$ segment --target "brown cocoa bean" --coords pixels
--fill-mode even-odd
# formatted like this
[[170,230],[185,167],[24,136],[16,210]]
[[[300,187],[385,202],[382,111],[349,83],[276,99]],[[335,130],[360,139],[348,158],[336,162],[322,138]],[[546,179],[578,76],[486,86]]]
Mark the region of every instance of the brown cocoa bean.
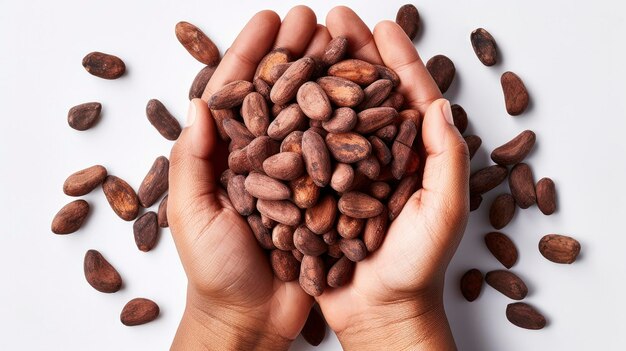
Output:
[[[269,83],[273,85],[285,72],[293,63],[294,62],[286,62],[288,63],[284,63],[278,64],[271,68],[269,76]],[[270,101],[271,99],[271,89],[270,91]]]
[[264,226],[260,214],[252,214],[247,217],[247,221],[257,241],[262,248],[267,250],[271,250],[275,249],[272,239],[272,235],[269,231],[269,229]]
[[252,172],[245,179],[245,189],[249,194],[258,199],[269,200],[285,200],[291,198],[291,192],[289,187],[279,181],[260,173]]
[[267,130],[267,135],[276,140],[281,140],[298,129],[301,129],[304,125],[306,121],[306,117],[302,111],[299,105],[294,103],[284,108],[270,124]]
[[270,73],[273,67],[277,65],[286,63],[291,60],[291,56],[288,50],[284,48],[276,48],[270,52],[260,61],[255,74],[254,78],[259,78],[269,83],[275,83],[270,78]]
[[228,185],[228,183],[232,177],[236,175],[232,170],[228,168],[229,169],[224,170],[220,177],[220,183],[225,190],[227,189]]
[[297,93],[296,97],[298,104],[306,116],[313,120],[326,121],[331,117],[332,109],[329,98],[326,95],[324,91],[317,83],[309,81],[301,85]]
[[456,70],[454,65],[452,61],[447,57],[443,55],[436,55],[427,61],[426,67],[439,89],[442,94],[446,92],[450,86],[454,78]]
[[468,119],[467,114],[463,107],[457,104],[453,104],[451,107],[452,114],[453,116],[453,120],[454,124],[461,134],[462,134],[466,131],[468,124]]
[[233,206],[238,213],[243,216],[247,216],[253,213],[255,208],[256,202],[253,196],[246,190],[245,186],[246,178],[242,175],[236,175],[231,177],[228,183],[227,190],[228,196]]
[[374,217],[383,212],[384,207],[380,201],[370,196],[360,192],[352,191],[353,192],[344,193],[338,201],[338,208],[341,213],[351,217],[364,219]]
[[397,128],[395,125],[391,124],[376,130],[375,135],[384,141],[389,143],[392,142],[395,137],[397,133]]
[[322,63],[326,66],[330,66],[340,61],[345,55],[347,51],[348,41],[346,37],[342,36],[337,36],[330,41],[327,45],[325,49],[321,59]]
[[135,242],[139,250],[145,252],[149,251],[155,246],[157,241],[158,229],[157,215],[154,211],[149,211],[142,215],[134,222],[133,226],[133,230]]
[[367,86],[364,90],[364,98],[362,102],[359,106],[359,109],[364,110],[369,108],[378,107],[382,102],[386,100],[390,93],[393,87],[393,83],[387,79],[380,79]]
[[474,211],[477,210],[482,202],[483,199],[481,195],[479,194],[470,194],[470,211]]
[[399,110],[404,106],[405,99],[403,95],[395,91],[392,91],[387,99],[380,104],[380,107],[390,107]]
[[254,78],[253,83],[255,91],[259,93],[264,98],[266,102],[271,101],[270,98],[270,94],[271,88],[269,84],[267,82],[260,78]]
[[363,241],[366,247],[368,252],[373,252],[377,250],[381,245],[385,236],[387,230],[388,216],[387,212],[383,211],[382,213],[375,217],[367,219],[364,230],[363,235]]
[[372,153],[380,163],[383,166],[388,164],[392,161],[393,157],[391,151],[383,141],[379,138],[375,136],[370,136],[368,139],[372,147]]
[[289,185],[292,192],[292,201],[300,208],[304,209],[309,208],[315,204],[318,200],[320,192],[320,188],[315,184],[313,180],[309,175],[306,174],[301,177],[291,181]]
[[354,218],[340,213],[337,225],[337,230],[340,236],[347,239],[353,239],[358,237],[362,231],[365,225],[365,219]]
[[302,260],[304,256],[299,250],[295,249],[291,251],[294,258],[300,262],[302,262]]
[[247,155],[247,148],[245,147],[239,150],[234,150],[229,154],[228,159],[228,167],[236,174],[244,174],[249,172],[252,168],[248,160]]
[[354,178],[355,174],[353,168],[349,165],[342,163],[337,163],[334,170],[331,178],[330,185],[336,191],[341,193],[347,191],[352,185]]
[[572,237],[555,234],[549,234],[541,238],[539,245],[539,251],[545,258],[555,263],[570,264],[574,262],[579,254],[581,247],[579,242]]
[[483,283],[483,276],[481,272],[477,269],[470,269],[463,275],[460,281],[460,289],[462,294],[467,301],[471,302],[477,299],[482,289]]
[[209,66],[216,66],[220,60],[220,54],[217,47],[208,36],[202,32],[199,28],[194,25],[187,22],[182,21],[177,23],[175,29],[175,33],[178,40],[182,45],[196,60]]
[[534,330],[538,330],[544,328],[547,322],[544,316],[531,306],[525,303],[521,302],[507,304],[506,315],[507,319],[513,324],[521,328],[529,329]]
[[518,276],[511,272],[506,270],[495,270],[487,273],[484,280],[492,287],[511,299],[517,300],[521,300],[526,297],[528,290],[525,284]]
[[300,285],[306,293],[312,296],[318,296],[322,294],[326,286],[326,277],[323,259],[317,256],[310,256],[306,255],[302,258],[299,281]]
[[251,82],[243,80],[236,80],[225,85],[215,92],[208,100],[208,106],[212,109],[229,109],[241,105],[247,95],[254,91],[254,87]]
[[491,155],[491,159],[498,164],[505,166],[515,165],[523,161],[533,148],[534,146],[536,137],[534,132],[529,130],[525,130],[508,142],[492,151]]
[[367,158],[371,153],[371,145],[367,139],[361,135],[356,133],[348,132],[346,133],[329,133],[326,137],[326,145],[335,160],[344,163],[354,163]]
[[305,210],[305,222],[307,227],[314,233],[320,235],[326,233],[333,227],[337,213],[337,204],[335,198],[331,195],[325,195],[313,206]]
[[404,174],[405,174],[410,157],[410,150],[417,133],[417,128],[411,120],[404,120],[400,126],[398,133],[392,147],[391,152],[393,156],[392,164],[391,165],[392,173],[396,179],[401,179]]
[[276,201],[259,199],[257,202],[257,210],[261,213],[277,222],[292,226],[295,226],[299,224],[301,220],[301,214],[299,209],[292,203],[286,200],[280,200]]
[[274,244],[278,249],[286,251],[290,251],[296,249],[294,244],[293,239],[294,228],[280,223],[279,223],[272,229],[272,240]]
[[327,245],[331,245],[336,243],[337,242],[339,237],[336,230],[334,229],[332,229],[322,235],[323,240]]
[[278,104],[285,104],[295,97],[300,86],[308,80],[312,74],[315,67],[315,61],[309,57],[303,57],[292,64],[275,83],[270,93],[270,97],[273,103]]
[[89,193],[104,181],[107,175],[107,171],[106,168],[100,165],[94,165],[94,166],[78,171],[68,176],[63,185],[63,192],[69,196],[81,196]]
[[515,200],[512,195],[508,194],[499,194],[494,200],[490,208],[489,217],[491,225],[496,229],[500,229],[505,227],[512,219],[515,213]]
[[196,98],[201,98],[207,85],[209,81],[213,75],[217,66],[206,66],[199,71],[195,77],[189,90],[189,95],[188,93],[189,100]]
[[267,136],[259,136],[250,142],[246,149],[247,149],[246,156],[248,158],[248,162],[253,170],[260,172],[264,172],[263,163],[267,158],[279,153],[280,145],[274,140],[273,140]]
[[72,128],[79,131],[84,131],[90,128],[95,125],[98,120],[100,116],[102,105],[98,102],[88,102],[73,107],[69,110],[67,120],[68,118],[68,125]]
[[392,222],[400,213],[404,206],[407,202],[416,189],[419,180],[416,175],[410,175],[403,178],[398,185],[396,189],[389,199],[387,206],[389,210],[389,218]]
[[349,59],[347,60],[341,61],[333,65],[328,68],[328,74],[331,76],[339,77],[347,79],[359,85],[368,85],[378,79],[378,72],[375,66],[367,62],[356,59]]
[[164,228],[168,227],[169,225],[167,215],[167,205],[168,195],[166,195],[162,200],[159,205],[157,215],[158,223],[159,227]]
[[158,317],[160,310],[157,304],[151,300],[144,298],[134,298],[127,303],[123,308],[120,315],[120,319],[121,323],[127,326],[134,326],[148,323],[154,320]]
[[476,55],[481,62],[486,66],[494,66],[497,62],[497,46],[495,40],[491,34],[486,30],[482,28],[478,28],[471,33],[470,38],[473,49]]
[[105,178],[105,180],[102,185],[103,190],[107,200],[111,207],[118,216],[124,220],[129,221],[134,220],[137,216],[139,208],[139,201],[135,192],[129,184],[120,178],[110,175]]
[[477,151],[480,147],[482,143],[482,139],[479,137],[475,135],[469,135],[464,137],[464,139],[468,147],[470,157],[470,161],[473,158]]
[[[385,66],[381,65],[375,65],[376,68],[379,76],[382,79],[386,79],[392,82],[392,87],[397,87],[400,83],[400,79],[396,72],[389,68]],[[395,92],[390,93],[402,98],[403,103],[404,101],[404,97],[402,94]],[[399,104],[401,105],[396,108],[398,109],[404,104],[402,103]]]
[[271,230],[277,225],[276,221],[275,221],[270,218],[266,216],[261,214],[261,218],[263,226],[268,229]]
[[356,124],[357,120],[357,116],[355,111],[350,108],[346,107],[342,107],[333,111],[329,120],[322,122],[322,126],[327,132],[332,133],[343,133],[348,132],[354,128]]
[[394,119],[398,118],[398,114],[395,109],[388,107],[376,107],[361,111],[357,115],[357,123],[354,129],[357,132],[363,134],[367,134],[375,131],[393,122]]
[[352,276],[354,269],[355,263],[347,258],[346,256],[343,256],[329,269],[327,277],[327,282],[329,286],[335,288],[343,286],[348,283]]
[[256,92],[250,92],[244,99],[242,104],[241,113],[245,125],[252,134],[258,137],[266,134],[270,122],[269,111],[266,101],[260,93]]
[[234,119],[228,118],[222,121],[223,127],[225,132],[233,141],[237,141],[243,145],[246,145],[250,143],[254,140],[255,136],[241,123]]
[[369,155],[368,157],[364,159],[357,162],[355,167],[356,172],[364,175],[368,178],[372,180],[376,180],[380,173],[381,167],[379,162],[377,158],[373,155]]
[[327,76],[318,79],[317,82],[324,91],[331,102],[340,107],[354,107],[358,105],[363,101],[365,94],[361,87],[357,84],[347,79],[339,77]]
[[147,208],[151,206],[167,191],[169,184],[168,180],[169,168],[169,161],[165,156],[160,156],[156,158],[147,174],[140,185],[138,192],[138,198],[142,207]]
[[328,245],[323,241],[322,237],[317,235],[304,225],[302,225],[296,229],[293,236],[294,245],[299,251],[308,256],[318,256],[326,252]]
[[173,141],[176,140],[181,133],[182,129],[178,121],[158,99],[152,99],[147,103],[146,110],[146,114],[149,121],[165,139]]
[[281,152],[267,158],[263,163],[263,171],[269,176],[276,179],[290,181],[300,177],[304,172],[304,163],[301,155],[295,152]]
[[394,121],[398,126],[404,121],[409,120],[411,120],[415,125],[418,129],[421,125],[421,121],[422,121],[420,112],[414,109],[406,109],[399,112],[399,118]]
[[51,226],[51,231],[56,234],[69,234],[77,231],[83,224],[89,212],[90,206],[86,201],[80,199],[69,203],[63,207],[61,209],[54,217]]
[[101,253],[95,250],[88,250],[85,255],[84,260],[84,272],[87,282],[95,289],[104,293],[113,293],[118,291],[122,285],[122,278],[114,267],[103,257]]
[[512,196],[514,197],[517,204],[520,208],[525,209],[536,203],[536,196],[534,182],[531,168],[526,163],[520,163],[513,167],[509,176],[509,184]]
[[298,278],[300,269],[300,263],[293,255],[290,251],[272,250],[270,254],[270,260],[271,266],[275,276],[280,280],[285,282],[292,281],[296,280]]
[[235,119],[236,115],[232,109],[223,109],[217,110],[212,108],[210,111],[216,125],[218,133],[222,140],[226,141],[230,140],[230,137],[226,131],[224,127],[224,121],[227,119]]
[[334,258],[339,258],[343,257],[343,253],[340,248],[339,245],[338,240],[334,243],[329,245],[327,252],[327,255]]
[[379,181],[375,182],[374,182],[369,185],[369,194],[381,201],[387,198],[391,193],[391,187],[388,183]]
[[498,165],[494,165],[482,169],[473,173],[470,177],[469,181],[470,193],[474,194],[479,195],[483,194],[491,190],[500,184],[506,179],[508,172],[508,168]]
[[550,215],[554,213],[556,209],[556,192],[554,182],[549,178],[543,178],[537,182],[536,186],[536,190],[537,204],[542,213],[546,215]]
[[420,18],[419,13],[417,9],[414,5],[410,4],[405,5],[401,6],[397,13],[396,18],[396,22],[403,30],[407,35],[411,41],[414,40],[420,28]]
[[487,247],[494,257],[508,269],[510,269],[517,261],[518,257],[518,253],[517,249],[511,239],[504,234],[497,232],[493,232],[486,234],[484,240]]
[[82,61],[82,65],[89,74],[105,79],[116,79],[120,77],[125,73],[126,69],[124,62],[119,57],[101,52],[91,52],[84,57]]
[[509,71],[504,73],[501,77],[501,81],[505,102],[506,109],[509,114],[515,116],[522,114],[525,111],[529,104],[529,95],[523,82],[519,76],[514,73]]
[[341,250],[348,259],[354,262],[358,262],[364,259],[367,255],[367,250],[365,245],[362,240],[357,238],[353,239],[348,239],[342,238],[339,242],[339,246]]
[[320,187],[324,187],[329,183],[331,175],[331,165],[329,153],[323,138],[317,133],[310,130],[308,130],[303,133],[302,142],[302,150],[307,172],[311,177],[316,185]]

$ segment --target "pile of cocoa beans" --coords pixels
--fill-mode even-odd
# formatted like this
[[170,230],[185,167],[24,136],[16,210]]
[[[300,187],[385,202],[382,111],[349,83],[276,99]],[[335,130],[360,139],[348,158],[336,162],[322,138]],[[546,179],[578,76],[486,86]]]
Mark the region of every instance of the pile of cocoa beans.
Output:
[[328,44],[323,56],[294,58],[287,50],[279,48],[268,53],[260,62],[253,81],[233,81],[213,94],[208,103],[222,139],[229,142],[228,168],[220,178],[233,206],[248,222],[261,247],[270,251],[270,260],[275,276],[284,281],[299,279],[302,288],[311,296],[319,296],[327,286],[338,287],[349,281],[355,264],[380,247],[390,222],[398,215],[418,184],[419,157],[417,151],[420,114],[415,110],[401,110],[405,98],[393,89],[399,84],[399,77],[387,67],[345,57],[348,41],[343,37],[336,37]]

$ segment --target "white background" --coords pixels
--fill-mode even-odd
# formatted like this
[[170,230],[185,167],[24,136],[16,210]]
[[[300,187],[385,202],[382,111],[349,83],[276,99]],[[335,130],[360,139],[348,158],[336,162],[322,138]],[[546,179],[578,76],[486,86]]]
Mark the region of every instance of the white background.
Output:
[[[2,227],[0,234],[0,350],[163,350],[169,347],[184,306],[185,277],[168,230],[163,230],[157,247],[149,253],[138,252],[133,240],[132,224],[115,217],[99,189],[86,197],[93,211],[79,233],[61,237],[50,233],[50,221],[59,208],[71,200],[63,194],[60,187],[68,174],[99,162],[137,188],[156,156],[169,154],[171,143],[162,138],[146,120],[144,109],[149,98],[159,98],[182,122],[186,111],[188,86],[201,66],[180,46],[174,35],[174,24],[183,19],[199,25],[224,52],[251,14],[268,7],[284,15],[293,4],[286,1],[218,1],[13,1],[1,0],[0,5],[0,212]],[[464,271],[475,266],[484,272],[502,267],[484,247],[482,236],[490,230],[487,220],[488,207],[495,194],[508,190],[504,184],[486,198],[480,210],[472,214],[463,242],[447,273],[446,308],[460,350],[562,350],[623,349],[624,315],[624,217],[625,143],[626,51],[624,45],[626,26],[624,6],[618,1],[422,1],[418,3],[424,29],[415,42],[424,59],[443,52],[455,62],[458,72],[448,97],[466,108],[470,119],[470,132],[481,136],[484,144],[473,162],[474,169],[488,164],[488,152],[526,128],[536,131],[538,142],[529,159],[536,178],[551,176],[557,184],[559,209],[555,216],[545,217],[535,207],[517,213],[513,223],[504,229],[520,249],[520,260],[513,270],[526,280],[530,290],[527,300],[547,315],[550,324],[542,331],[528,331],[512,326],[505,318],[506,297],[487,287],[475,303],[466,303],[458,291],[458,279]],[[84,281],[82,266],[84,252],[92,247],[98,249],[117,267],[125,281],[124,289],[115,294],[99,294]],[[563,233],[579,238],[583,248],[579,261],[570,266],[551,264],[538,253],[537,241],[546,233]],[[506,70],[516,71],[524,80],[532,96],[532,106],[525,115],[513,118],[505,114],[499,82],[500,74]],[[90,51],[112,52],[125,60],[129,74],[113,82],[88,75],[81,66],[81,58]],[[154,299],[162,309],[161,317],[148,325],[130,328],[120,325],[119,313],[124,303],[138,295]],[[497,39],[503,63],[489,69],[475,58],[468,39],[471,30],[486,27]],[[96,127],[84,133],[68,128],[65,114],[72,105],[95,100],[103,103],[103,117]],[[403,1],[347,2],[371,26],[382,19],[393,19]],[[321,24],[334,1],[309,1]],[[318,350],[335,350],[341,348],[334,337],[328,337]],[[313,350],[299,338],[292,349]]]

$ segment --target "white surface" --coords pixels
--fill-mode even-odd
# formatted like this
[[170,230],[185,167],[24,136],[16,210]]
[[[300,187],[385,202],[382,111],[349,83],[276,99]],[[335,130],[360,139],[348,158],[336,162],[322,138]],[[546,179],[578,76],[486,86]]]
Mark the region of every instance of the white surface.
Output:
[[[94,209],[82,231],[68,236],[54,236],[49,229],[53,214],[70,199],[60,189],[67,174],[99,162],[137,188],[156,155],[168,155],[170,146],[148,123],[143,110],[149,98],[160,98],[181,121],[186,111],[188,86],[201,66],[177,43],[172,28],[181,19],[197,24],[215,40],[223,53],[248,18],[264,6],[285,15],[292,2],[178,1],[5,1],[0,2],[0,115],[2,119],[0,190],[1,235],[0,350],[167,350],[184,307],[185,279],[169,231],[163,231],[158,245],[151,253],[138,252],[133,241],[132,224],[117,219],[99,190],[85,197]],[[504,229],[520,249],[520,262],[512,269],[526,280],[531,292],[526,300],[541,309],[551,324],[543,331],[527,331],[510,325],[503,314],[509,299],[487,287],[475,303],[465,303],[457,289],[460,274],[474,266],[484,271],[501,267],[485,248],[481,237],[490,230],[487,220],[488,207],[496,191],[485,198],[481,210],[473,213],[460,249],[448,270],[445,305],[460,350],[562,350],[623,349],[624,277],[624,181],[626,174],[624,159],[626,53],[623,36],[626,30],[624,5],[617,1],[425,1],[417,3],[425,28],[416,43],[425,59],[442,52],[455,62],[458,74],[448,97],[465,107],[470,117],[470,131],[484,138],[474,168],[488,164],[488,152],[525,128],[537,131],[538,143],[529,160],[537,179],[546,175],[556,180],[560,210],[548,218],[534,208],[517,213],[513,223]],[[83,280],[82,263],[84,252],[91,247],[100,250],[121,272],[126,284],[121,292],[109,295],[96,292]],[[583,248],[580,261],[570,266],[554,265],[541,257],[536,247],[539,237],[552,232],[569,234],[579,239]],[[511,118],[504,111],[498,76],[507,69],[520,73],[532,95],[532,109],[521,117]],[[83,55],[94,50],[113,53],[126,60],[128,75],[117,81],[100,80],[86,73],[80,65]],[[161,305],[162,315],[156,322],[130,329],[119,324],[119,312],[126,301],[137,296],[151,297]],[[469,42],[470,31],[482,25],[498,40],[503,63],[493,68],[483,67],[474,55]],[[67,127],[66,112],[72,105],[88,101],[101,101],[104,107],[101,122],[89,132],[78,132]],[[381,19],[395,19],[396,10],[405,1],[347,2],[372,26]],[[322,23],[332,1],[309,1]],[[340,349],[335,337],[327,338],[318,350]],[[292,349],[312,350],[300,339]]]

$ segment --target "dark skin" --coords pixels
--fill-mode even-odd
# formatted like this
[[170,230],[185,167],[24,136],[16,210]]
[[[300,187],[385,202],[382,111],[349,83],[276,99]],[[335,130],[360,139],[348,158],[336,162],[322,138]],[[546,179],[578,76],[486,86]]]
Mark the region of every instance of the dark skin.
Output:
[[328,13],[325,26],[319,25],[313,12],[307,7],[299,6],[292,9],[282,21],[271,11],[260,12],[251,19],[226,54],[208,85],[202,99],[192,100],[187,125],[174,147],[171,156],[168,219],[188,280],[187,306],[171,349],[287,349],[300,332],[314,300],[303,291],[297,282],[282,282],[274,277],[266,255],[258,245],[246,221],[233,208],[219,184],[219,177],[226,157],[206,102],[213,92],[229,82],[239,79],[251,80],[259,60],[274,47],[286,47],[296,56],[320,54],[333,36],[346,36],[350,43],[350,56],[385,65],[395,70],[403,83],[397,88],[406,98],[409,106],[423,114],[422,136],[424,151],[424,168],[422,186],[410,199],[391,227],[381,248],[356,266],[353,279],[344,287],[326,290],[317,300],[330,327],[336,332],[343,347],[348,350],[415,349],[456,349],[444,311],[442,297],[445,270],[460,240],[467,220],[469,163],[467,147],[452,122],[449,103],[442,99],[412,43],[395,23],[387,21],[379,23],[372,33],[357,15],[346,7],[336,7]]

